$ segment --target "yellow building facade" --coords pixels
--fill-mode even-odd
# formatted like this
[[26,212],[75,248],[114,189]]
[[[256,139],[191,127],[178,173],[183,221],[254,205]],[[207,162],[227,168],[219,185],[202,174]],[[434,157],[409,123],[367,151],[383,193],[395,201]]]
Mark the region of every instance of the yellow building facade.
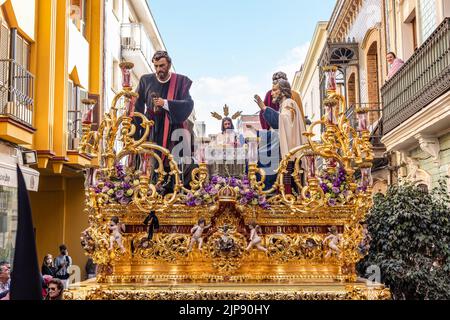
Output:
[[30,80],[23,83],[13,82],[25,98],[14,104],[9,103],[10,95],[2,97],[8,104],[22,106],[22,112],[8,109],[1,114],[0,127],[0,139],[37,152],[37,162],[34,167],[40,174],[38,191],[30,193],[39,261],[48,253],[59,255],[58,246],[63,243],[67,245],[74,264],[79,266],[83,271],[86,259],[80,245],[80,233],[87,224],[87,220],[83,213],[84,205],[84,181],[83,168],[93,160],[87,156],[80,155],[77,150],[78,141],[81,133],[82,98],[89,98],[98,101],[94,111],[94,123],[99,121],[102,110],[101,96],[103,85],[103,30],[104,2],[85,0],[7,0],[1,2],[1,14],[0,18],[2,26],[1,43],[2,61],[9,61],[9,65],[1,70],[5,79],[5,70],[19,70]]

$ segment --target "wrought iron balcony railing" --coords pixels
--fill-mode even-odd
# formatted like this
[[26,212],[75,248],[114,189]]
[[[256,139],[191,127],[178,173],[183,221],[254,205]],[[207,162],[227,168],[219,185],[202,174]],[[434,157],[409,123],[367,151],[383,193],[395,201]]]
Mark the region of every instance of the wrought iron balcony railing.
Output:
[[0,62],[0,115],[6,115],[28,126],[32,126],[34,97],[34,75],[32,74],[14,60],[8,59],[2,59]]
[[346,111],[346,116],[350,123],[353,128],[360,130],[358,121],[357,110],[359,109],[366,110],[368,117],[368,129],[370,133],[370,141],[374,146],[381,145],[381,139],[383,135],[383,128],[382,107],[382,103],[376,102],[378,103],[360,103],[351,105]]
[[384,107],[383,112],[384,124],[384,134],[388,133],[442,95],[446,92],[450,90],[450,18],[446,18],[423,44],[402,67],[381,89],[381,93]]
[[153,56],[154,50],[151,43],[150,39],[145,30],[142,24],[138,23],[126,23],[121,25],[121,43],[122,49],[129,50],[137,50],[141,52],[147,62],[150,62]]

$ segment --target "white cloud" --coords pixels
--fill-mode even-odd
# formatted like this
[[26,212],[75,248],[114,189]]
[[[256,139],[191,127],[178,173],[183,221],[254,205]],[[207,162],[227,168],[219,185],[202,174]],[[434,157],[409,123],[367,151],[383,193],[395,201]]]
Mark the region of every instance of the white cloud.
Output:
[[279,61],[275,62],[273,68],[268,68],[260,82],[252,82],[249,77],[242,75],[238,75],[230,77],[217,78],[209,76],[205,76],[195,80],[191,89],[191,94],[195,103],[195,107],[196,117],[198,121],[204,121],[206,125],[206,132],[207,134],[220,132],[220,122],[211,117],[211,112],[215,111],[222,114],[222,108],[226,103],[230,108],[230,115],[237,111],[243,111],[244,114],[255,114],[259,109],[253,100],[254,94],[259,94],[264,100],[264,95],[270,87],[270,80],[274,72],[279,71],[283,71],[288,75],[288,79],[292,81],[296,71],[298,71],[306,56],[309,46],[309,42],[289,50]]
[[295,72],[299,70],[305,59],[310,45],[310,41],[299,46],[295,47],[287,52],[282,59],[277,62],[275,67],[270,71],[270,78],[273,73],[278,71],[282,71],[286,73],[291,83],[295,75]]

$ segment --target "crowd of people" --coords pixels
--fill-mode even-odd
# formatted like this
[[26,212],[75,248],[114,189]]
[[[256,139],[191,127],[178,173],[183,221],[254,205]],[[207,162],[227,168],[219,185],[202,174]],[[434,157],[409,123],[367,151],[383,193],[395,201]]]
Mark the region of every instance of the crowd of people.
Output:
[[[70,277],[69,268],[72,264],[72,258],[69,256],[67,246],[63,244],[59,246],[59,255],[55,258],[50,254],[46,254],[43,260],[41,271],[42,297],[43,300],[62,300],[64,291],[68,286],[69,279]],[[0,300],[10,300],[11,275],[11,266],[9,262],[5,261],[0,261]],[[96,266],[90,258],[86,265],[87,279],[92,278],[96,276]]]

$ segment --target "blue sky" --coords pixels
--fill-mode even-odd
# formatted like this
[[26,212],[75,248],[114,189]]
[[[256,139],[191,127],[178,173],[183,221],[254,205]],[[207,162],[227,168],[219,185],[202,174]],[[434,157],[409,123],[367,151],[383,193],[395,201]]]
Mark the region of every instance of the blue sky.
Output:
[[317,22],[329,20],[336,0],[226,0],[148,0],[153,15],[168,51],[172,58],[177,72],[189,76],[194,82],[191,93],[194,99],[197,119],[207,123],[207,133],[215,133],[220,125],[208,115],[212,111],[221,111],[225,103],[229,105],[232,113],[241,109],[246,114],[256,113],[259,109],[253,101],[253,95],[258,92],[262,97],[271,86],[271,74],[279,70],[286,71],[291,81],[295,71],[299,69],[307,52]]

